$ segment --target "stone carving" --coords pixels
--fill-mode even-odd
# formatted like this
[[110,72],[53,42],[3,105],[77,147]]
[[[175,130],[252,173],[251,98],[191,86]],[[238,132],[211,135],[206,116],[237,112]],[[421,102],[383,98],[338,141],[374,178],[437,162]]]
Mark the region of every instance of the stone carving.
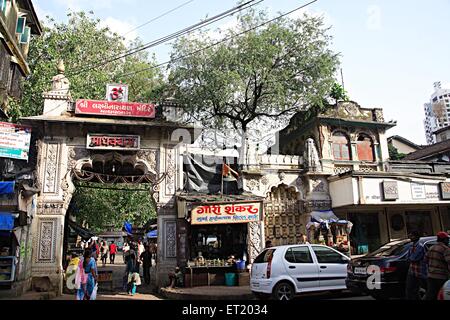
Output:
[[46,166],[44,174],[44,193],[52,193],[54,194],[58,192],[58,183],[57,185],[58,177],[58,167],[59,149],[59,145],[56,143],[47,143],[46,162]]
[[263,245],[261,239],[261,223],[259,222],[250,222],[248,225],[248,229],[249,256],[250,262],[253,262],[254,260],[261,251],[263,249]]
[[68,153],[69,157],[68,166],[68,171],[70,171],[75,168],[78,160],[89,157],[89,151],[85,148],[68,147]]
[[149,170],[156,174],[159,171],[157,167],[157,157],[158,151],[156,150],[141,150],[137,152],[137,156],[138,158],[143,160],[146,161],[149,167]]
[[36,169],[34,170],[35,184],[36,188],[37,188],[40,190],[42,190],[42,182],[41,177],[39,172],[39,168],[41,168],[41,159],[43,147],[42,148],[43,145],[42,140],[38,140],[36,143],[37,155],[37,160]]
[[377,122],[382,122],[386,121],[384,119],[383,110],[381,109],[375,109],[374,120]]
[[176,169],[175,154],[175,150],[173,149],[166,149],[166,195],[173,195],[175,191],[175,181]]
[[43,200],[40,200],[37,206],[37,213],[40,215],[60,215],[65,213],[64,207],[65,209],[65,207],[63,202],[43,202]]
[[60,94],[68,93],[68,92],[70,88],[70,83],[69,81],[64,74],[65,70],[65,68],[63,60],[60,60],[58,64],[58,75],[54,76],[52,79],[52,91],[56,91]]
[[41,220],[39,226],[39,231],[38,236],[39,234],[38,244],[39,248],[38,249],[37,261],[35,262],[42,263],[55,263],[55,256],[54,252],[56,243],[56,219],[47,219],[45,220]]
[[177,253],[176,246],[176,222],[174,221],[166,221],[165,224],[165,233],[166,237],[165,246],[165,257],[168,258],[176,258],[176,251]]
[[265,186],[269,184],[269,180],[267,176],[263,176],[261,180],[261,183]]
[[322,210],[330,210],[331,208],[331,201],[329,200],[310,200],[305,203],[305,208],[306,206],[307,211]]
[[254,179],[250,179],[252,180],[249,180],[246,184],[249,191],[255,191],[253,190],[258,189],[260,188],[260,184],[258,180]]
[[321,179],[319,179],[313,180],[315,179],[311,180],[312,190],[314,192],[327,192],[328,190],[327,186],[325,181]]
[[284,172],[280,172],[279,175],[279,177],[280,181],[284,181],[286,177],[286,174]]
[[315,172],[322,172],[322,168],[317,150],[314,140],[311,138],[307,139],[306,141],[304,158],[306,169],[307,167],[308,171]]

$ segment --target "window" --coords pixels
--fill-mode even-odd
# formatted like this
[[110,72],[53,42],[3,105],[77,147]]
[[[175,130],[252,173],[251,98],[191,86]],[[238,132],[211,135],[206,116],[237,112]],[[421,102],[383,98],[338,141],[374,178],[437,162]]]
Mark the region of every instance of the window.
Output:
[[340,132],[337,132],[333,134],[332,140],[332,144],[333,156],[335,160],[350,160],[350,154],[349,141],[344,133]]
[[358,158],[360,161],[368,161],[373,162],[374,160],[374,155],[372,139],[369,136],[365,135],[360,135],[358,138],[357,144],[357,148]]
[[23,33],[20,36],[19,42],[22,44],[28,44],[30,42],[31,32],[31,28],[29,27],[25,27],[25,29]]
[[26,18],[24,17],[18,17],[17,19],[16,32],[17,34],[21,34],[25,32],[26,22]]
[[4,12],[2,13],[5,14],[6,14],[7,2],[9,1],[5,0],[0,0],[0,11]]
[[254,263],[266,263],[270,261],[268,260],[271,260],[276,249],[267,249],[257,256],[257,257],[254,261]]
[[406,217],[406,224],[408,232],[414,231],[418,231],[421,236],[429,236],[433,235],[431,216],[431,213],[427,211],[416,211],[414,212],[410,211],[405,213]]
[[288,262],[293,263],[313,263],[311,255],[308,247],[292,247],[294,248],[289,248],[286,253],[285,258]]
[[319,263],[342,263],[347,260],[340,254],[329,248],[313,246],[313,249],[316,255],[317,259]]

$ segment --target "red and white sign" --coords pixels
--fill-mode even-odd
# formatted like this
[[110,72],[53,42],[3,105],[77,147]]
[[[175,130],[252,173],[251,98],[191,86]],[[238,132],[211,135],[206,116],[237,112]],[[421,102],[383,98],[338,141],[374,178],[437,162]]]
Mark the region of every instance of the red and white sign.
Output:
[[126,117],[153,118],[155,118],[156,112],[156,108],[154,104],[136,103],[121,102],[107,101],[101,101],[81,99],[76,101],[75,114],[101,115],[105,116]]
[[246,223],[261,221],[262,214],[261,207],[261,203],[233,203],[231,204],[220,204],[202,205],[194,208],[191,212],[191,225],[217,224]]

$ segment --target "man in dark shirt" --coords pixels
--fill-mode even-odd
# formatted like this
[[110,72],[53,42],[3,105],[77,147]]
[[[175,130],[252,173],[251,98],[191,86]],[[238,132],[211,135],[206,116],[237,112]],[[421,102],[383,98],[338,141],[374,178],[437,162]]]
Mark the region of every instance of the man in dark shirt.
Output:
[[449,235],[445,232],[438,232],[437,239],[438,243],[432,246],[429,250],[426,255],[426,260],[428,264],[428,272],[426,300],[437,300],[437,296],[439,291],[450,276],[450,258]]
[[143,267],[143,273],[145,284],[148,285],[150,284],[150,270],[152,263],[152,254],[150,248],[151,247],[147,245],[146,247],[145,245],[145,251],[142,253],[141,254],[139,258],[142,263]]

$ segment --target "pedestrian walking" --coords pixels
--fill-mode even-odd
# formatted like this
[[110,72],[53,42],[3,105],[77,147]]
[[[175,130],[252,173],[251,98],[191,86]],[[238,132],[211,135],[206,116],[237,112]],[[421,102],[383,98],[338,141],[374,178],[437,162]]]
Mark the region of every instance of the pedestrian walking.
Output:
[[107,260],[109,249],[109,248],[106,242],[104,241],[103,241],[100,249],[101,253],[102,266],[105,267]]
[[127,262],[126,272],[128,276],[127,287],[127,293],[132,295],[136,294],[137,286],[141,285],[141,282],[139,272],[139,266],[137,262],[137,258],[134,252],[131,252],[129,258]]
[[110,260],[110,264],[114,264],[115,258],[116,252],[117,254],[117,244],[116,246],[115,241],[112,241],[112,242],[109,247]]
[[152,265],[152,254],[150,250],[150,246],[149,245],[145,247],[145,251],[140,255],[140,261],[142,262],[143,268],[143,272],[144,280],[146,285],[150,285],[150,269]]
[[425,289],[426,285],[427,269],[425,261],[425,250],[424,246],[420,242],[420,235],[418,231],[413,231],[409,236],[412,242],[412,245],[408,252],[406,257],[409,262],[409,268],[406,280],[406,296],[405,294],[407,300],[420,300],[419,291],[421,287]]
[[125,265],[126,263],[127,257],[129,253],[130,247],[128,243],[126,241],[125,243],[122,250],[123,250],[123,258]]
[[95,260],[92,256],[92,249],[86,249],[84,253],[83,257],[80,261],[77,269],[75,279],[75,283],[77,290],[76,296],[77,300],[95,300],[96,296],[97,282],[97,268]]
[[450,276],[450,256],[449,237],[448,233],[444,232],[439,232],[437,235],[437,244],[433,245],[429,250],[426,255],[426,259],[428,266],[427,290],[425,300],[437,300],[437,296],[439,291]]
[[91,244],[91,255],[95,260],[96,262],[98,258],[99,248],[97,243],[96,240],[93,240]]

